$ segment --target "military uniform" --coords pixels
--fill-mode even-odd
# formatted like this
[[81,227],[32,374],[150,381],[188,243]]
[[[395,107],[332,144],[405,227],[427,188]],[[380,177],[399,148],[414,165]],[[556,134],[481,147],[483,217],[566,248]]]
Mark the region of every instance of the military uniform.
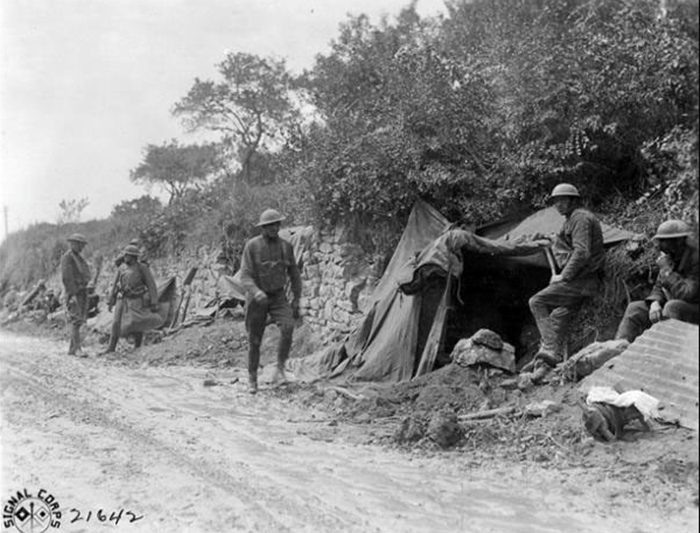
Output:
[[[291,347],[295,317],[301,292],[301,277],[295,260],[292,244],[278,237],[270,238],[264,234],[251,239],[246,243],[242,256],[240,274],[240,280],[246,292],[246,326],[249,338],[249,349],[248,366],[252,392],[257,391],[257,371],[259,366],[260,348],[267,321],[268,313],[280,330],[280,337],[277,360],[278,369],[282,371]],[[287,299],[285,290],[288,279],[291,283],[294,310]],[[263,302],[257,301],[255,296],[261,292],[266,296]]]
[[[80,333],[80,327],[87,321],[88,303],[88,286],[90,282],[90,270],[88,264],[79,252],[72,249],[65,252],[61,259],[61,270],[66,300],[66,309],[69,320],[72,326],[72,333],[68,353],[74,355],[82,352]],[[70,237],[69,241],[85,243],[85,238],[77,234]]]
[[698,323],[700,304],[700,300],[698,288],[699,276],[699,255],[697,243],[687,238],[685,247],[681,256],[674,258],[674,268],[669,271],[660,271],[655,282],[653,289],[645,300],[631,302],[627,307],[616,334],[616,339],[625,339],[632,342],[652,324],[649,314],[650,305],[654,302],[658,302],[662,309],[662,318],[673,318],[692,323]]
[[[148,266],[137,259],[139,252],[136,246],[131,245],[125,250],[136,259],[130,264],[123,262],[119,265],[108,301],[109,307],[114,306],[114,314],[109,344],[106,352],[113,352],[116,348],[121,331],[123,315],[131,309],[138,312],[147,307],[154,307],[158,301],[157,288],[153,277]],[[143,339],[143,331],[134,331],[133,333],[136,347],[140,347]]]
[[599,221],[593,214],[582,208],[575,208],[566,219],[552,249],[560,261],[565,263],[561,275],[561,281],[550,284],[530,298],[529,306],[537,324],[541,337],[541,353],[551,356],[550,364],[555,364],[563,359],[568,332],[573,318],[584,302],[600,291],[605,262],[602,229]]

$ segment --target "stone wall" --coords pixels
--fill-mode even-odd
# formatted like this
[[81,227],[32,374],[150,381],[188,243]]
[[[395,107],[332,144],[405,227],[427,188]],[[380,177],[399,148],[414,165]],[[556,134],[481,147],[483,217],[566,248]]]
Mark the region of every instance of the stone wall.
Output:
[[[374,288],[381,274],[381,258],[370,255],[358,245],[348,241],[345,230],[341,227],[315,231],[301,257],[303,290],[300,308],[304,320],[324,343],[340,338],[355,326],[368,306]],[[153,260],[149,262],[156,281],[163,281],[174,275],[177,279],[178,290],[182,290],[182,283],[190,268],[196,266],[198,269],[191,286],[191,298],[188,314],[216,298],[216,282],[220,274],[216,264],[218,249],[206,245],[178,256]],[[98,292],[105,302],[115,272],[114,258],[106,258],[97,288]]]

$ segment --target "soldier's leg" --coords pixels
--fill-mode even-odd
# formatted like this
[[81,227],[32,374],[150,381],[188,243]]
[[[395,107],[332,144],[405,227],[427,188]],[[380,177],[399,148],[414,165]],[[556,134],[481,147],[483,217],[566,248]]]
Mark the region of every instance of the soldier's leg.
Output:
[[265,329],[268,309],[268,305],[257,303],[251,299],[246,303],[246,313],[245,320],[249,344],[248,357],[249,391],[252,395],[257,392],[257,375],[259,366],[260,354],[260,349]]
[[115,304],[113,317],[108,348],[106,349],[104,353],[113,353],[116,349],[121,332],[121,323],[124,307],[122,298],[119,298]]
[[696,324],[698,323],[699,305],[686,302],[682,300],[669,300],[664,306],[662,312],[663,317],[667,319],[672,318],[686,322]]
[[292,309],[283,292],[277,294],[271,299],[269,312],[272,319],[279,328],[280,334],[277,356],[277,367],[273,381],[286,381],[286,376],[284,372],[286,360],[288,359],[293,339],[294,321]]
[[592,293],[592,288],[595,284],[593,280],[582,280],[574,282],[561,282],[552,284],[539,292],[530,299],[530,307],[540,329],[540,333],[542,338],[540,350],[536,357],[543,360],[552,367],[560,361],[562,356],[560,352],[565,341],[571,319],[581,305]]
[[133,333],[134,341],[134,345],[135,349],[139,349],[142,345],[144,334],[143,332],[135,332]]
[[625,311],[616,333],[615,339],[624,339],[631,343],[644,331],[651,326],[651,322],[649,318],[649,309],[648,304],[644,301],[634,301],[629,303]]

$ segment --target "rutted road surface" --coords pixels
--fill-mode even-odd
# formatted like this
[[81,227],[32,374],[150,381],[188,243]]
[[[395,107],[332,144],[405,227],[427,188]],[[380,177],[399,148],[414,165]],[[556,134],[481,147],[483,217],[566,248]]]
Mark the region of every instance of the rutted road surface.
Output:
[[[78,359],[64,355],[65,346],[52,341],[0,333],[2,433],[2,504],[18,490],[51,492],[62,507],[60,531],[228,532],[233,531],[280,532],[607,532],[680,532],[697,530],[697,508],[664,517],[636,502],[611,502],[610,496],[549,471],[471,467],[463,455],[445,453],[430,459],[372,447],[314,439],[315,422],[309,413],[264,390],[254,398],[246,394],[235,370],[215,372],[221,386],[205,387],[204,382],[213,372],[188,367],[130,368],[106,364],[98,358]],[[123,510],[121,522],[100,521],[100,517]]]

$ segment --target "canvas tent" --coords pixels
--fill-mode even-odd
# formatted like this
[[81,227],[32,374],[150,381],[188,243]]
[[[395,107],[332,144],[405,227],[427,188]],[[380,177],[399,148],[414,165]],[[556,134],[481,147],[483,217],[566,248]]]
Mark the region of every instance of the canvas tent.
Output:
[[[456,228],[436,210],[420,199],[413,207],[399,244],[374,292],[366,313],[359,325],[343,342],[307,358],[295,361],[293,369],[299,379],[309,379],[317,375],[343,376],[353,380],[370,381],[403,381],[432,370],[434,365],[447,355],[458,339],[471,334],[482,327],[489,327],[513,344],[517,344],[520,331],[525,323],[534,324],[527,305],[528,297],[547,284],[550,273],[544,254],[537,248],[518,239],[535,232],[550,233],[558,230],[564,219],[552,216],[553,209],[546,209],[507,228],[496,228],[491,235],[500,230],[500,237],[491,238]],[[620,233],[604,227],[609,244],[634,236],[629,233]]]

